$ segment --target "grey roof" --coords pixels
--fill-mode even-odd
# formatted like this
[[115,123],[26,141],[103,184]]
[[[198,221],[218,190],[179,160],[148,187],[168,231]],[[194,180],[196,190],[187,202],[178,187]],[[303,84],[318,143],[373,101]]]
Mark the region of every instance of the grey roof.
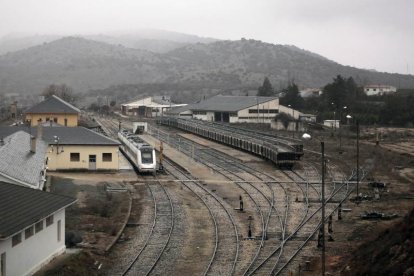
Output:
[[47,148],[47,144],[45,142],[37,140],[36,143],[36,152],[34,153],[30,152],[30,135],[23,131],[19,131],[4,138],[4,145],[0,147],[0,174],[8,178],[21,183],[22,184],[27,185],[33,188],[39,188],[39,183],[42,177],[40,173],[44,168]]
[[[83,127],[43,127],[43,131],[42,138],[46,143],[50,144],[54,144],[55,139],[54,136],[59,137],[59,144],[64,145],[117,145],[121,144],[117,141]],[[37,135],[37,127],[27,128],[29,127],[11,127],[0,127],[0,137],[4,137],[8,134],[13,133],[17,131],[22,130],[28,133],[31,131],[32,135]]]
[[77,114],[81,112],[78,108],[77,108],[65,101],[58,97],[54,95],[52,95],[45,100],[36,105],[32,106],[32,107],[25,111],[25,113],[56,113]]
[[196,104],[192,105],[191,110],[212,111],[233,112],[237,111],[254,106],[258,104],[264,103],[272,100],[279,99],[276,97],[266,97],[244,96],[226,96],[218,95],[211,98],[202,101]]
[[185,106],[176,107],[169,110],[164,113],[168,114],[179,114],[186,111],[190,110],[196,105],[194,104],[189,104]]
[[22,186],[0,182],[0,239],[5,239],[31,225],[43,219],[57,211],[76,202],[76,199],[65,196],[28,188]]

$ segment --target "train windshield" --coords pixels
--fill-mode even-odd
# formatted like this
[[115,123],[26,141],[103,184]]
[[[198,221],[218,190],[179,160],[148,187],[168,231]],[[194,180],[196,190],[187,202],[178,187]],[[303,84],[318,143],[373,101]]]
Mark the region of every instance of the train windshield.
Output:
[[142,163],[152,163],[153,161],[152,151],[150,150],[146,151],[148,150],[141,150],[141,158]]

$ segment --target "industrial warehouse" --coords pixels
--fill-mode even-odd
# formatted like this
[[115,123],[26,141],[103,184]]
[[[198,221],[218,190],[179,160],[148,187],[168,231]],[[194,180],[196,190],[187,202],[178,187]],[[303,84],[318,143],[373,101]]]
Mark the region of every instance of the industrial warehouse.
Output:
[[283,106],[279,104],[279,98],[275,97],[264,97],[242,96],[226,96],[218,95],[208,99],[189,105],[175,108],[165,114],[182,117],[189,117],[206,121],[237,123],[269,123],[281,112],[289,114],[295,119],[299,119],[302,114],[300,112],[288,107]]

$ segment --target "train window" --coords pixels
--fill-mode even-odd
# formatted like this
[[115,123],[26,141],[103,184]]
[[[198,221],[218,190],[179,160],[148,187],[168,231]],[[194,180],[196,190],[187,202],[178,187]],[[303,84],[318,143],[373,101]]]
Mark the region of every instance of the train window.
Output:
[[152,161],[152,152],[150,151],[141,151],[141,155],[142,163],[152,163],[153,159]]
[[112,153],[104,153],[103,152],[102,157],[103,162],[112,162]]
[[80,160],[80,153],[70,153],[70,161],[73,162],[79,162]]

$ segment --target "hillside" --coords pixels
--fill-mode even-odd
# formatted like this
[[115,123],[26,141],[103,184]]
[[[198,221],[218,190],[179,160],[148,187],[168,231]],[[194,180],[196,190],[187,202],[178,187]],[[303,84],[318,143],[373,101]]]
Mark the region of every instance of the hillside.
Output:
[[414,87],[414,76],[373,72],[341,65],[318,55],[292,46],[276,45],[253,40],[227,41],[219,41],[207,44],[201,43],[190,44],[164,53],[158,53],[99,42],[78,37],[68,37],[23,50],[0,56],[0,93],[18,92],[23,93],[39,93],[43,88],[52,83],[65,83],[74,88],[75,92],[85,92],[91,89],[102,89],[113,85],[155,83],[186,83],[202,88],[217,88],[230,89],[236,87],[256,87],[260,85],[264,77],[268,75],[275,88],[284,88],[289,79],[294,79],[302,87],[320,87],[331,81],[336,75],[353,76],[358,83],[377,83],[388,84],[404,87]]
[[[90,35],[75,35],[78,37],[115,45],[121,45],[130,48],[152,51],[158,53],[164,53],[169,51],[189,44],[198,43],[209,43],[217,41],[217,39],[201,37],[194,35],[162,30],[150,29],[142,29],[130,32],[114,32],[102,34]],[[0,38],[0,55],[17,51],[40,45],[46,43],[62,38],[62,35],[33,35],[11,34]]]
[[0,90],[4,93],[14,92],[27,93],[39,93],[50,83],[65,83],[71,86],[78,92],[84,92],[90,89],[103,88],[113,84],[124,83],[157,82],[166,79],[164,60],[157,54],[142,50],[127,48],[75,37],[67,37],[35,47],[0,56]]

